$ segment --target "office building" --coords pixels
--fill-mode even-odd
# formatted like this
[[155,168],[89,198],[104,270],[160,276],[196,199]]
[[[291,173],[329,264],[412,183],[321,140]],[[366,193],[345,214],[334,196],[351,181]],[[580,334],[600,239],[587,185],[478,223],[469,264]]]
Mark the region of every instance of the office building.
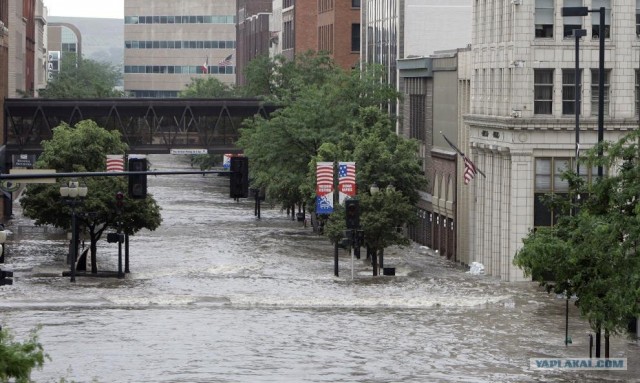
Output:
[[[468,246],[474,260],[484,264],[486,273],[510,281],[524,280],[523,272],[512,264],[513,257],[522,246],[522,240],[533,228],[555,224],[553,211],[540,202],[539,197],[547,193],[566,193],[569,185],[560,176],[566,169],[575,167],[576,139],[575,108],[575,44],[573,29],[585,29],[586,35],[580,42],[580,144],[581,152],[597,144],[599,91],[599,38],[602,32],[605,38],[603,140],[615,140],[629,130],[638,128],[640,38],[639,34],[640,0],[567,0],[563,1],[545,0],[519,1],[488,0],[474,2],[473,20],[471,112],[464,118],[469,130],[469,143],[465,145],[475,163],[487,176],[474,179],[468,201],[470,229]],[[593,10],[605,7],[605,23],[600,25],[599,12],[592,12],[585,16],[562,17],[563,6],[581,6]],[[587,182],[591,182],[598,172],[583,166],[579,170]]]
[[206,78],[211,75],[224,83],[231,85],[235,84],[236,14],[236,2],[232,0],[207,1],[193,0],[184,0],[179,2],[155,0],[125,0],[124,83],[125,91],[134,97],[175,97],[195,78]]

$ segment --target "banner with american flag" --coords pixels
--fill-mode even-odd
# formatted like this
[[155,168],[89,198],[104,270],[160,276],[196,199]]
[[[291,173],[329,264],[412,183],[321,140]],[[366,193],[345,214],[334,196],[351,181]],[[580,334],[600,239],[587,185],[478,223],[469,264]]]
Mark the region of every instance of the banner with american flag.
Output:
[[334,166],[332,162],[317,162],[316,185],[316,214],[331,214],[333,211],[333,202],[334,180],[333,172]]
[[106,158],[106,171],[109,172],[123,172],[124,170],[124,155],[107,155]]
[[339,202],[341,204],[343,204],[345,199],[355,197],[356,195],[356,162],[340,162],[338,166],[338,180]]

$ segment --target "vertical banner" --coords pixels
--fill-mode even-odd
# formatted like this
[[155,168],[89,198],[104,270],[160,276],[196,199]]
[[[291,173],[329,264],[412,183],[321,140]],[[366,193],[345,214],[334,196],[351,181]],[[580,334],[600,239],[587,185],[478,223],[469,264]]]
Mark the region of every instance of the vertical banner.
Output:
[[124,155],[107,155],[106,158],[106,171],[109,172],[123,172],[124,170]]
[[316,214],[331,214],[333,211],[333,193],[334,189],[333,168],[333,162],[317,162],[316,187]]
[[355,162],[340,162],[338,168],[338,179],[339,201],[340,204],[344,204],[344,200],[350,197],[355,197],[357,192],[356,187],[356,166]]

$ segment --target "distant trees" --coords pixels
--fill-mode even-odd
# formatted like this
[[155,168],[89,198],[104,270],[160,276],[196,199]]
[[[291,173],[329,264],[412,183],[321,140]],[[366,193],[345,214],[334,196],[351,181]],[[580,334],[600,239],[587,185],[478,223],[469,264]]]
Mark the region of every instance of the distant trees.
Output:
[[[115,192],[127,190],[127,177],[88,177],[82,180],[90,190],[85,199],[82,210],[93,214],[78,215],[79,223],[86,228],[90,237],[91,263],[93,273],[97,273],[96,244],[105,230],[116,227],[118,218],[123,224],[124,231],[129,234],[133,234],[144,228],[155,230],[161,222],[160,208],[150,194],[144,199],[130,199],[126,196],[122,215],[118,217],[115,210]],[[59,172],[90,172],[105,171],[105,159],[107,154],[124,154],[127,148],[126,144],[122,142],[119,131],[108,131],[100,127],[94,121],[86,120],[78,123],[73,127],[63,124],[55,128],[52,140],[43,141],[43,152],[35,164],[36,168],[55,169]],[[70,207],[62,203],[59,193],[60,184],[29,184],[20,202],[26,216],[35,220],[36,225],[49,224],[59,228],[70,229]],[[62,179],[62,183],[69,181]]]
[[205,78],[193,78],[184,90],[180,92],[179,96],[183,98],[227,98],[236,96],[236,92],[233,87],[226,84],[214,77],[209,77]]
[[124,92],[116,88],[122,76],[121,71],[110,64],[82,58],[72,54],[64,54],[60,66],[60,70],[55,77],[48,82],[46,88],[40,90],[39,94],[41,98],[55,99],[78,98],[103,98],[124,97]]
[[[280,57],[270,60],[265,58],[252,61],[246,73],[251,92],[263,92],[263,98],[282,106],[268,118],[256,117],[245,121],[238,144],[250,159],[250,169],[253,187],[265,189],[269,198],[286,206],[307,205],[314,209],[315,193],[315,164],[319,161],[355,161],[357,165],[358,196],[361,200],[363,226],[368,245],[377,250],[393,244],[405,244],[409,242],[396,230],[416,216],[411,213],[418,196],[418,190],[425,182],[417,155],[417,143],[396,135],[390,117],[381,111],[379,106],[395,102],[398,96],[394,89],[381,82],[381,68],[376,66],[367,67],[364,71],[348,72],[339,67],[326,55],[310,52],[290,61]],[[324,230],[334,242],[342,236],[344,226],[344,209],[337,208]],[[391,185],[396,189],[374,196],[368,196],[369,186],[375,182],[384,187]]]

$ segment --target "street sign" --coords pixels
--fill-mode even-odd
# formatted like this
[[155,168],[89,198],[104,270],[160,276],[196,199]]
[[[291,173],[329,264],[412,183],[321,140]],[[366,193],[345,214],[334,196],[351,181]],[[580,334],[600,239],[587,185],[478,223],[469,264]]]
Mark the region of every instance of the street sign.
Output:
[[[55,174],[57,170],[53,169],[10,169],[10,175],[23,175],[46,174]],[[26,184],[29,183],[33,184],[38,183],[56,183],[56,178],[27,178],[23,179],[11,179],[15,183],[22,183]]]
[[205,149],[170,149],[170,154],[175,155],[192,155],[207,154],[209,150]]

